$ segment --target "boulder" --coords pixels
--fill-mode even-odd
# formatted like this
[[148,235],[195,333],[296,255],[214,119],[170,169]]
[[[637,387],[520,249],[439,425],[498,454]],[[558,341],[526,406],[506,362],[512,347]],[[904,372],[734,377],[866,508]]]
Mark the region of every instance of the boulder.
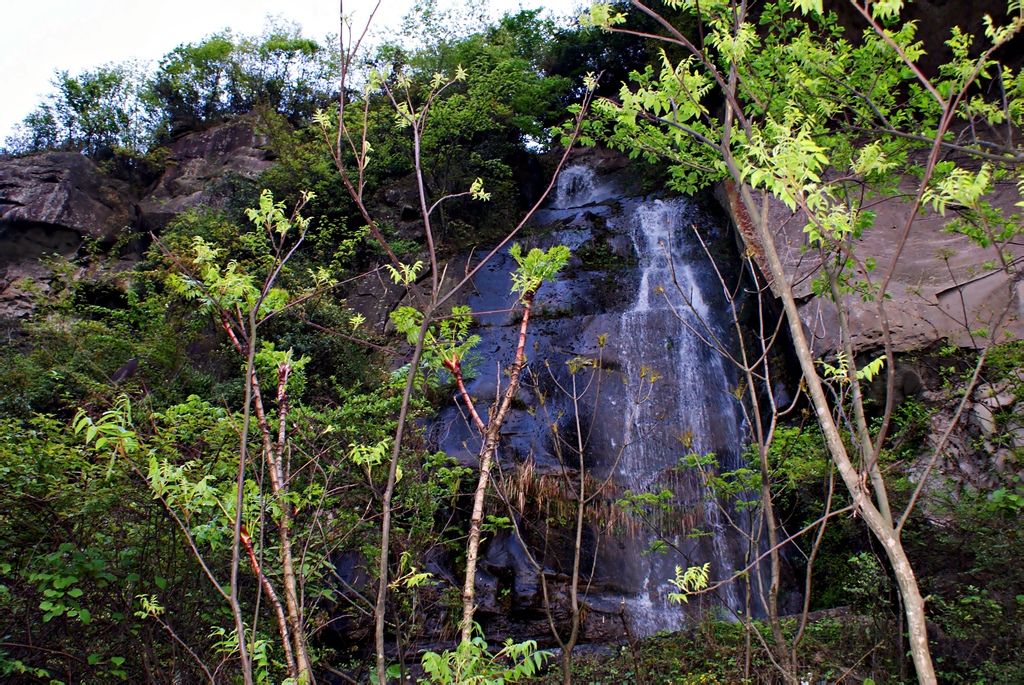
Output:
[[73,152],[52,152],[23,157],[0,160],[0,318],[13,319],[27,316],[34,309],[34,293],[47,291],[51,270],[43,257],[56,254],[71,258],[86,238],[110,244],[123,232],[134,227],[136,214],[129,185],[106,175],[88,158]]
[[232,194],[230,183],[232,177],[254,181],[272,164],[271,153],[265,149],[266,138],[255,131],[250,117],[244,117],[211,129],[186,135],[170,145],[166,170],[154,186],[139,203],[143,225],[148,230],[160,230],[179,213],[200,206],[220,208],[226,205]]
[[[884,306],[895,351],[919,350],[937,341],[948,341],[960,347],[981,347],[990,335],[1002,340],[1024,338],[1024,284],[1016,283],[1004,272],[993,267],[1000,259],[995,247],[982,247],[963,235],[946,230],[954,210],[944,217],[923,207],[914,220],[907,241],[893,267],[893,261],[910,212],[910,204],[899,197],[881,197],[871,202],[871,209],[876,213],[874,225],[857,241],[856,250],[861,258],[873,257],[878,264],[871,277],[876,284],[891,267],[893,272]],[[804,230],[806,219],[802,212],[793,212],[775,198],[768,198],[768,219],[787,278],[799,303],[800,315],[816,353],[827,354],[840,346],[836,306],[830,301],[814,294],[812,284],[820,274],[821,258],[809,245]],[[848,295],[845,300],[855,351],[882,347],[883,326],[876,301],[864,301],[859,295]],[[764,274],[768,274],[763,247],[733,184],[725,181],[716,189],[716,196],[733,219],[743,242]],[[1021,198],[1011,185],[1000,185],[988,198],[997,207],[1012,213]],[[1016,243],[1005,247],[1010,260],[1024,262],[1024,244]],[[996,330],[995,322],[1008,307],[1008,316],[1001,329]],[[780,285],[767,278],[776,296]]]
[[[107,176],[88,157],[72,152],[52,152],[0,161],[0,239],[16,239],[20,245],[30,248],[34,242],[46,247],[69,248],[68,242],[75,242],[87,237],[107,242],[112,241],[122,230],[133,225],[135,216],[130,189],[126,183]],[[22,259],[24,250],[3,249],[0,253],[0,261],[11,262]],[[40,233],[41,237],[34,239],[25,233]]]

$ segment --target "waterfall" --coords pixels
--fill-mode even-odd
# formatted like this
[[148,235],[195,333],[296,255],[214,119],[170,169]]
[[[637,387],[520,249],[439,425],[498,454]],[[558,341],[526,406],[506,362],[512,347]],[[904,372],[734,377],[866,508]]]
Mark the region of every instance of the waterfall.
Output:
[[596,178],[594,171],[587,166],[579,165],[566,168],[558,176],[555,195],[551,204],[553,208],[563,209],[583,206],[593,201]]
[[[709,345],[714,341],[728,340],[729,321],[724,302],[709,303],[711,296],[723,290],[711,263],[694,234],[693,224],[699,217],[692,201],[687,198],[641,200],[618,220],[629,233],[639,263],[640,281],[633,305],[621,314],[618,332],[620,354],[627,384],[623,443],[616,470],[616,482],[634,493],[657,493],[666,488],[673,491],[673,502],[701,511],[699,527],[709,534],[710,544],[694,544],[685,531],[672,533],[666,542],[680,551],[667,554],[665,560],[643,559],[645,568],[643,590],[625,603],[635,632],[641,635],[680,626],[684,613],[666,602],[675,565],[686,566],[711,562],[711,579],[730,578],[741,562],[730,539],[735,537],[721,509],[692,474],[679,474],[680,459],[687,453],[715,455],[722,470],[737,467],[744,431],[739,404],[732,392],[737,380],[720,354]],[[732,612],[743,609],[738,584],[729,582],[718,594]],[[638,542],[650,544],[655,534],[640,535]]]
[[[584,462],[592,483],[580,566],[588,577],[581,588],[590,618],[587,640],[623,638],[623,618],[634,637],[682,627],[694,612],[710,609],[729,619],[742,609],[742,586],[731,582],[683,607],[668,601],[676,568],[711,563],[711,581],[726,580],[745,565],[747,541],[734,527],[748,525],[746,515],[719,504],[708,492],[699,471],[680,465],[686,454],[713,455],[706,469],[719,473],[740,466],[746,428],[734,390],[739,382],[735,368],[707,343],[712,339],[734,352],[735,334],[721,283],[693,228],[717,251],[724,274],[737,271],[732,242],[720,219],[689,198],[647,198],[627,190],[635,180],[627,169],[602,174],[578,164],[562,170],[551,202],[536,218],[540,227],[530,245],[565,244],[577,255],[574,267],[539,290],[527,342],[529,369],[518,398],[520,405],[505,420],[498,463],[506,480],[522,466],[530,477],[518,481],[522,540],[510,533],[493,537],[484,550],[478,577],[479,616],[504,631],[541,636],[549,630],[543,614],[539,575],[520,549],[523,541],[540,561],[550,585],[567,577],[573,563],[574,516],[563,512],[576,510],[569,478],[580,456],[573,451],[579,419]],[[474,277],[475,292],[467,301],[477,316],[479,372],[467,385],[471,395],[492,398],[504,381],[501,372],[516,344],[518,319],[511,313],[510,273],[515,263],[503,251]],[[473,468],[480,438],[457,405],[444,409],[429,428],[432,445]],[[567,363],[580,358],[601,359],[600,392],[591,390],[575,403],[567,394]],[[667,492],[668,510],[643,515],[618,504],[626,490],[639,495]],[[592,365],[576,379],[581,381],[597,367]]]
[[[547,207],[548,211],[568,210],[588,208],[593,209],[595,205],[617,199],[618,188],[614,181],[610,183],[599,175],[590,167],[583,165],[574,165],[563,169],[557,179],[553,196]],[[559,212],[559,216],[565,216],[565,212]]]

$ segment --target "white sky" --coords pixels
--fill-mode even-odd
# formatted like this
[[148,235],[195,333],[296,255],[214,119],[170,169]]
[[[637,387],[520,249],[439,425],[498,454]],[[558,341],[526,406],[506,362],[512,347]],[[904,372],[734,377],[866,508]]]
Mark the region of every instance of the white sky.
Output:
[[[2,0],[3,33],[0,39],[0,144],[11,133],[14,125],[22,120],[51,89],[50,82],[55,70],[66,70],[73,74],[108,63],[134,59],[155,61],[181,43],[193,42],[227,27],[240,35],[259,34],[265,26],[268,15],[299,23],[305,36],[318,39],[338,30],[339,0]],[[585,2],[581,0],[489,0],[494,16],[512,9],[546,7],[558,14],[572,13]],[[380,32],[399,28],[401,18],[412,6],[415,0],[382,0],[373,26]],[[347,0],[344,11],[365,20],[375,0]],[[471,3],[476,8],[488,0],[438,0],[442,9]]]

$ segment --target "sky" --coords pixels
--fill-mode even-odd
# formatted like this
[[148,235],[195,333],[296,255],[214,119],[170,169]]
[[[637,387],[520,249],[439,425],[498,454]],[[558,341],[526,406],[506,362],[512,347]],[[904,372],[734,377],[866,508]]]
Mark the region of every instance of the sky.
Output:
[[[5,30],[0,42],[0,77],[4,86],[0,102],[0,143],[12,133],[14,125],[22,120],[51,89],[50,82],[55,71],[64,70],[74,74],[109,63],[130,60],[155,61],[180,44],[195,41],[226,28],[243,35],[259,34],[270,16],[301,24],[304,35],[317,39],[338,31],[339,0],[5,0],[2,14]],[[489,0],[492,15],[500,15],[503,11],[544,7],[559,15],[572,13],[585,3],[580,0]],[[401,19],[413,5],[415,0],[382,0],[373,25],[380,32],[398,28]],[[364,22],[375,0],[348,0],[344,5],[345,12]],[[440,8],[487,4],[488,0],[438,0]]]

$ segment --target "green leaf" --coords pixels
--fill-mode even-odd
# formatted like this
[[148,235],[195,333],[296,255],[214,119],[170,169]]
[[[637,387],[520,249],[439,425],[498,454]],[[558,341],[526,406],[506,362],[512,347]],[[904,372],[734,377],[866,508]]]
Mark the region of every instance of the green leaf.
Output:
[[871,382],[878,374],[884,366],[886,359],[885,355],[881,355],[857,371],[857,379]]
[[897,17],[902,9],[904,4],[904,0],[875,0],[871,5],[871,10],[874,17],[881,19],[891,19]]
[[55,588],[63,589],[77,582],[78,578],[74,576],[62,576],[54,579],[53,584]]

